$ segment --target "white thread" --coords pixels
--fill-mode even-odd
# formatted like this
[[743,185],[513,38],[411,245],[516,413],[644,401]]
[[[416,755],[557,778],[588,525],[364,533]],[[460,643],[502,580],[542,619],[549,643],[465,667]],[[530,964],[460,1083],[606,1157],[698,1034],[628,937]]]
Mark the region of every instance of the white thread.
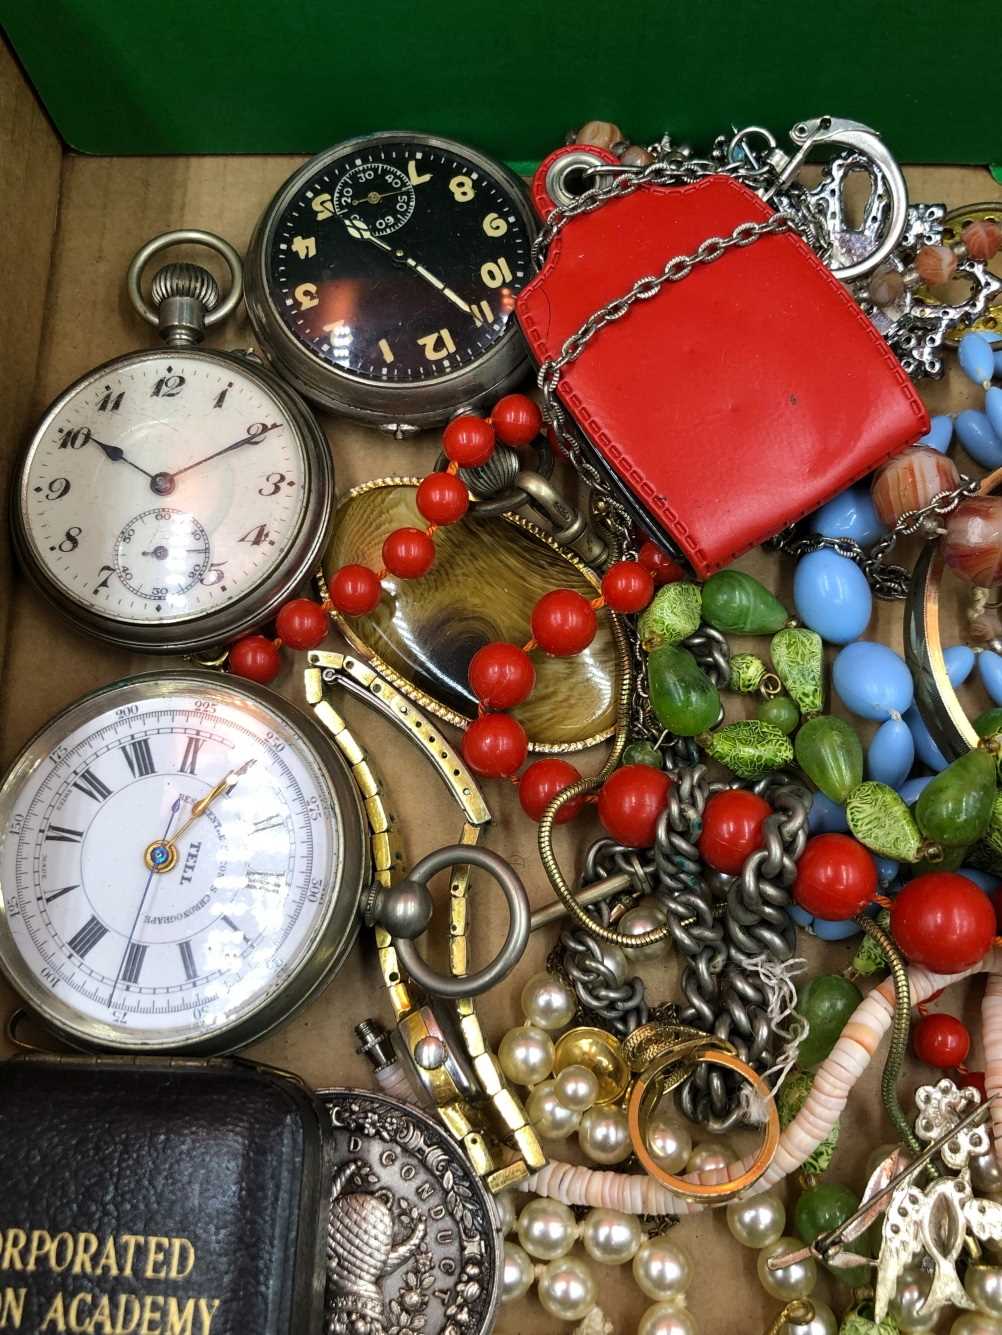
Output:
[[[762,1079],[769,1085],[774,1098],[795,1064],[799,1046],[809,1031],[809,1023],[805,1017],[796,1014],[797,992],[792,980],[807,969],[807,959],[797,956],[784,962],[771,960],[763,955],[745,961],[745,967],[760,978],[768,1000],[767,1018],[773,1033],[783,1040],[783,1047],[775,1063],[762,1074]],[[744,1084],[740,1089],[739,1102],[746,1120],[753,1125],[763,1125],[767,1118],[767,1110],[763,1100],[750,1085]],[[783,1022],[792,1016],[792,1022],[784,1026]]]

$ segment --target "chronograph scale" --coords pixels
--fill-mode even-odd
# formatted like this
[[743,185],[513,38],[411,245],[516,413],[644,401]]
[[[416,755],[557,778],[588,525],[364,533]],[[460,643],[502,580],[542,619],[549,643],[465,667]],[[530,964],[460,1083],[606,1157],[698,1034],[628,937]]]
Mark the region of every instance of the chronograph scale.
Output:
[[530,250],[537,228],[523,183],[506,168],[465,145],[427,135],[391,131],[342,143],[306,163],[279,191],[256,228],[247,259],[247,305],[259,342],[275,366],[308,398],[336,412],[403,434],[442,422],[459,409],[472,409],[512,387],[529,371],[526,350],[514,316],[514,298],[532,276]]

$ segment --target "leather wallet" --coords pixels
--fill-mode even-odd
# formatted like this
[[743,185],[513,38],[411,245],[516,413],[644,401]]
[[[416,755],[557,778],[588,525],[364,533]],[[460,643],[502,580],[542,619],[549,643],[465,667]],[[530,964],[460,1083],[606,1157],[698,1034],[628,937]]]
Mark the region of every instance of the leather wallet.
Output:
[[237,1061],[97,1057],[41,1057],[30,1055],[0,1064],[0,1330],[113,1332],[130,1335],[318,1335],[323,1321],[323,1221],[330,1176],[325,1171],[321,1111],[311,1094],[292,1077]]
[[[692,270],[602,329],[563,371],[557,392],[584,437],[585,447],[648,536],[677,546],[702,578],[810,512],[929,430],[926,410],[896,358],[852,297],[798,235],[771,233]],[[569,220],[551,243],[543,269],[517,297],[517,314],[533,356],[540,364],[558,355],[566,339],[598,308],[625,293],[641,276],[659,274],[672,256],[691,253],[708,237],[727,237],[740,222],[768,220],[774,211],[747,187],[725,175],[712,175],[684,187],[646,185]],[[552,154],[537,171],[532,194],[542,216],[553,210],[544,189]]]

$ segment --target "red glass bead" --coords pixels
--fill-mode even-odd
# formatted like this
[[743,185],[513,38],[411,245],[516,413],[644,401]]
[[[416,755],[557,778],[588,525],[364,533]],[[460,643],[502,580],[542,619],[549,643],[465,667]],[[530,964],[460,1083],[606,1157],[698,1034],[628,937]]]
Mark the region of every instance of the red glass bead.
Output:
[[415,528],[405,527],[391,532],[385,540],[382,549],[382,559],[388,571],[400,578],[410,579],[422,577],[434,562],[435,548],[433,541],[424,531]]
[[451,420],[443,430],[443,448],[447,457],[461,467],[476,467],[486,462],[493,452],[495,441],[494,427],[486,419],[471,415],[462,415]]
[[336,611],[346,615],[362,615],[372,611],[380,599],[382,588],[378,575],[371,568],[358,564],[349,564],[337,570],[330,583],[329,590],[330,600]]
[[245,637],[235,643],[229,650],[228,664],[230,671],[236,675],[264,685],[271,683],[279,673],[281,663],[279,651],[272,640],[258,634]]
[[647,606],[654,594],[654,580],[647,568],[638,561],[623,560],[612,564],[602,578],[601,589],[606,603],[614,612],[627,614],[638,612]]
[[748,856],[761,847],[763,822],[773,812],[770,804],[755,793],[740,789],[722,791],[712,795],[704,808],[698,846],[702,859],[716,870],[729,874],[740,872]]
[[866,848],[850,836],[836,833],[825,833],[809,839],[799,860],[792,892],[795,902],[808,913],[827,921],[841,921],[852,917],[873,900],[878,888],[877,868],[872,856]]
[[510,394],[500,400],[491,413],[491,421],[498,437],[504,444],[519,449],[528,446],[540,432],[542,427],[542,414],[536,403],[525,394]]
[[963,1064],[969,1054],[971,1038],[967,1028],[952,1015],[936,1013],[923,1016],[914,1027],[912,1034],[913,1049],[918,1059],[929,1065],[943,1069],[949,1069]]
[[959,472],[952,459],[929,446],[916,445],[898,454],[876,471],[871,482],[871,496],[878,516],[887,527],[892,527],[903,514],[925,507],[939,493],[957,488],[960,484]]
[[624,765],[613,772],[605,781],[598,797],[598,816],[607,833],[620,844],[636,847],[652,847],[655,841],[658,821],[667,804],[669,790],[672,780],[664,771],[642,764]]
[[945,562],[960,578],[976,586],[989,588],[1002,581],[1002,497],[994,494],[970,498],[963,502],[945,520],[946,533],[942,548]]
[[[571,764],[561,758],[547,758],[536,761],[525,770],[520,779],[518,793],[522,808],[531,819],[538,822],[549,804],[558,793],[581,778],[580,772]],[[585,793],[564,804],[559,810],[554,823],[563,824],[571,820],[580,812],[585,800]]]
[[1002,245],[1002,230],[997,223],[990,220],[976,220],[969,223],[962,229],[961,240],[972,259],[985,262],[995,257]]
[[276,618],[276,632],[279,638],[293,650],[309,650],[317,647],[326,637],[328,626],[327,614],[322,606],[307,598],[300,598],[292,601],[281,608]]
[[558,589],[543,595],[536,604],[531,616],[532,636],[546,653],[560,657],[573,655],[585,649],[593,640],[597,626],[595,611],[587,599],[574,590]]
[[527,736],[522,726],[512,715],[505,713],[485,713],[470,723],[463,737],[462,750],[465,761],[476,773],[489,777],[509,777],[517,771],[526,758],[528,746]]
[[468,679],[471,690],[484,707],[494,710],[511,709],[524,701],[531,693],[535,683],[535,670],[530,658],[521,648],[506,642],[493,642],[485,645],[475,653],[469,664]]
[[956,1074],[956,1083],[959,1088],[973,1088],[978,1091],[981,1101],[985,1102],[987,1098],[986,1081],[985,1071],[963,1071]]
[[911,961],[943,974],[958,973],[979,961],[989,949],[996,930],[995,911],[987,895],[966,877],[950,872],[933,872],[920,875],[906,885],[894,901],[890,913],[890,924],[893,935],[902,953]]
[[644,541],[638,551],[638,560],[650,573],[656,585],[660,586],[672,582],[676,582],[685,578],[685,572],[682,566],[670,557],[652,541]]
[[466,514],[469,504],[469,494],[467,488],[458,477],[446,472],[434,472],[425,477],[417,489],[416,504],[421,515],[430,523],[444,525],[455,523]]

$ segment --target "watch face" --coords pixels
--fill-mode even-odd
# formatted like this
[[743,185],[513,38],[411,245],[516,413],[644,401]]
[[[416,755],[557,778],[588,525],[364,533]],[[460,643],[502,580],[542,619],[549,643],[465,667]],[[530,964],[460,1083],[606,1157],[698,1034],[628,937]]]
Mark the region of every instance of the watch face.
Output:
[[383,384],[418,384],[447,376],[475,364],[514,329],[514,297],[530,278],[531,215],[516,182],[501,168],[458,147],[412,137],[390,135],[352,144],[312,165],[293,180],[265,241],[268,294],[284,325],[302,347],[329,366],[360,379]]
[[2,956],[15,985],[62,1026],[86,1040],[164,1047],[200,1042],[248,1017],[288,984],[317,946],[341,883],[342,817],[318,759],[297,731],[255,696],[220,684],[181,678],[172,685],[141,678],[82,701],[47,725],[9,776],[0,796],[0,887],[3,903]]
[[198,352],[164,351],[122,359],[85,378],[60,398],[43,421],[30,447],[21,476],[20,515],[27,545],[47,579],[78,606],[123,623],[154,625],[187,622],[229,607],[274,575],[302,530],[309,472],[305,446],[285,407],[263,381],[232,362]]

